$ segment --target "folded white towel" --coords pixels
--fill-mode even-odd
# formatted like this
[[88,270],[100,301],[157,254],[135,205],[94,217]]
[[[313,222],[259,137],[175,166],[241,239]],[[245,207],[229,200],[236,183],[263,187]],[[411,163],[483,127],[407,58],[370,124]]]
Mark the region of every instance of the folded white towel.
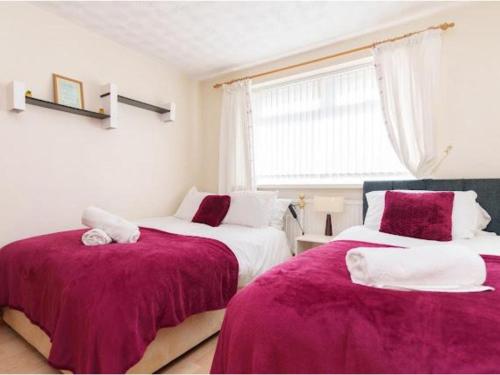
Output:
[[404,290],[440,291],[451,292],[467,292],[493,290],[494,288],[482,285],[486,278],[486,266],[481,256],[465,247],[456,245],[437,245],[433,246],[425,246],[406,249],[396,248],[354,248],[346,253],[346,264],[351,276],[352,283],[382,288]]
[[97,228],[102,230],[114,240],[119,243],[136,243],[140,236],[140,232],[138,226],[106,211],[96,207],[87,207],[82,214],[82,224],[83,224],[91,228]]
[[102,230],[97,228],[95,228],[88,231],[83,234],[81,239],[83,244],[87,246],[90,246],[103,245],[111,243],[112,241],[111,237]]

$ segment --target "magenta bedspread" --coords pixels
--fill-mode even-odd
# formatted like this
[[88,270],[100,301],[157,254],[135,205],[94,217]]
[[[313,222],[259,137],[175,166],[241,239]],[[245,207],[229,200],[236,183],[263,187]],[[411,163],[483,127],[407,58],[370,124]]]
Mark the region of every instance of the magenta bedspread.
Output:
[[83,246],[80,241],[83,230],[68,231],[31,238],[11,243],[0,250],[0,306],[8,306],[22,311],[48,334],[52,341],[49,361],[54,367],[80,373],[123,373],[140,360],[147,346],[153,339],[160,328],[179,324],[190,315],[210,310],[224,308],[237,289],[238,263],[232,251],[220,241],[197,237],[176,235],[142,227],[140,241],[134,244],[118,244],[90,247]]
[[228,306],[211,371],[214,373],[500,373],[500,257],[484,256],[488,271],[487,284],[497,288],[495,292],[468,293],[435,293],[394,291],[371,288],[352,284],[345,263],[345,253],[352,248],[362,246],[383,246],[353,241],[336,241],[305,253],[267,272],[235,296]]

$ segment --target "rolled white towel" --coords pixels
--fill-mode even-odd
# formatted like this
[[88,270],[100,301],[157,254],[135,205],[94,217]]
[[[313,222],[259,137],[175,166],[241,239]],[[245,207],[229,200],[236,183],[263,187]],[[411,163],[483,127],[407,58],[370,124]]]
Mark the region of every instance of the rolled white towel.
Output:
[[111,237],[102,230],[98,228],[95,228],[88,231],[83,234],[81,239],[83,244],[87,246],[90,246],[103,245],[111,243],[112,241]]
[[106,211],[96,207],[87,207],[82,214],[82,224],[83,224],[91,228],[97,228],[102,230],[114,240],[119,243],[136,243],[140,237],[140,232],[138,226]]
[[491,290],[495,288],[482,285],[486,279],[486,266],[480,255],[463,246],[451,245],[437,245],[433,246],[425,246],[406,249],[396,248],[354,248],[346,253],[346,264],[351,276],[352,283],[382,288],[404,290],[440,291],[451,292],[469,292]]

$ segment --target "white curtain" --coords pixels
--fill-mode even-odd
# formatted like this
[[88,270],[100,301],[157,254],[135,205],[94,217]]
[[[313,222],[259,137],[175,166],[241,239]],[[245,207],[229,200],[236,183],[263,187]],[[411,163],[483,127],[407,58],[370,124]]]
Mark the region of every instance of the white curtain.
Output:
[[434,135],[433,111],[439,77],[441,45],[441,30],[430,30],[398,41],[380,44],[373,49],[375,66],[388,135],[396,153],[402,162],[414,176],[418,178],[428,176],[436,165],[437,159]]
[[228,85],[223,85],[222,111],[221,116],[219,162],[219,193],[225,194],[235,190],[255,190],[254,167],[253,162],[252,125],[251,80],[244,80]]

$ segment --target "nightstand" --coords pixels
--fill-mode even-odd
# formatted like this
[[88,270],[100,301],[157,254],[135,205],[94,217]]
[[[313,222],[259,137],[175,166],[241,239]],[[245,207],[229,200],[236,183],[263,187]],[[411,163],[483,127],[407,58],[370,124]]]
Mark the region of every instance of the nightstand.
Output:
[[317,234],[306,234],[296,238],[296,256],[302,252],[307,250],[327,243],[333,241],[334,237],[332,236],[328,236]]

